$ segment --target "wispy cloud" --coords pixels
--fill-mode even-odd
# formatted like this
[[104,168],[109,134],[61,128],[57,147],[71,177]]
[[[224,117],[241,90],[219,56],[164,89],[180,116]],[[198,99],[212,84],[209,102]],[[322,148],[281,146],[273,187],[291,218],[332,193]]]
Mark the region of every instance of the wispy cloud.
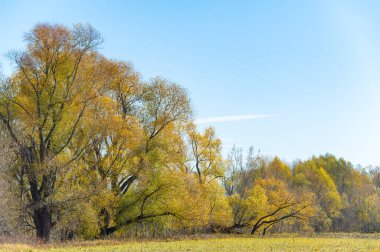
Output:
[[252,114],[248,115],[242,115],[224,116],[216,117],[200,118],[196,120],[195,121],[196,124],[206,124],[215,123],[232,122],[243,121],[261,119],[274,117],[279,115],[276,114]]

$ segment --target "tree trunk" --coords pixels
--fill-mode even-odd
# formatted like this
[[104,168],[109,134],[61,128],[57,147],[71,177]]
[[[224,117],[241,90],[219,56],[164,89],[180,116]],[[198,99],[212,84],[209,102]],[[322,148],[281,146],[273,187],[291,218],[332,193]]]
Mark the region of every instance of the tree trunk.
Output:
[[266,231],[268,227],[265,227],[263,230],[262,235],[264,236],[266,233]]
[[255,232],[259,229],[261,225],[255,224],[252,229],[251,231],[251,235],[255,234]]
[[34,210],[33,215],[33,221],[35,225],[36,229],[37,239],[45,243],[50,242],[51,229],[52,225],[51,220],[51,214],[50,210],[46,207],[43,207],[38,209]]
[[100,227],[101,225],[100,232],[100,237],[103,238],[106,236],[110,235],[109,228],[110,219],[110,215],[106,209],[104,207],[100,212],[99,217]]
[[36,230],[37,239],[42,242],[46,243],[50,241],[50,237],[52,225],[51,218],[51,211],[50,207],[46,205],[44,199],[49,196],[50,188],[51,184],[48,178],[44,176],[42,184],[39,188],[38,183],[38,178],[34,167],[37,163],[36,155],[36,151],[34,149],[34,144],[30,147],[25,147],[20,150],[24,163],[24,169],[26,173],[28,179],[29,185],[29,191],[31,195],[30,204],[32,211],[32,217]]

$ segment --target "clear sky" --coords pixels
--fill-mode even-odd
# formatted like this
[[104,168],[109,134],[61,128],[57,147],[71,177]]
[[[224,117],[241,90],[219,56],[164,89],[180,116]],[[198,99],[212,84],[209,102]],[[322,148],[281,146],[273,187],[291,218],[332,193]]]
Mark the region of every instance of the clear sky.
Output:
[[0,61],[3,73],[9,74],[12,69],[4,55],[11,49],[23,49],[23,34],[40,22],[58,23],[70,26],[76,23],[89,23],[101,32],[105,40],[100,52],[109,57],[132,62],[145,79],[159,75],[167,78],[185,87],[191,96],[200,128],[213,126],[223,141],[225,152],[235,145],[247,149],[251,144],[265,154],[278,156],[288,161],[298,158],[303,159],[328,152],[362,165],[380,165],[380,1],[361,0],[353,1],[348,0],[230,1],[177,1],[173,0],[143,1],[82,0],[48,1],[14,1],[0,1]]

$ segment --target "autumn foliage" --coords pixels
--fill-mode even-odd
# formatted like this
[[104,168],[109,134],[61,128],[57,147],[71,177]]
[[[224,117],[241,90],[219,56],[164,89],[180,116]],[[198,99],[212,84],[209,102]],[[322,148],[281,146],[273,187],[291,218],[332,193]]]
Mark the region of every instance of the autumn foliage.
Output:
[[95,238],[107,236],[159,236],[200,232],[227,232],[261,234],[283,232],[359,231],[371,232],[380,230],[380,215],[379,172],[373,169],[370,173],[358,171],[348,162],[330,155],[312,158],[304,162],[299,161],[290,166],[279,159],[260,156],[251,149],[245,156],[240,149],[233,149],[228,157],[222,157],[222,143],[212,127],[200,132],[194,123],[190,101],[186,89],[159,76],[145,82],[130,63],[108,59],[97,51],[103,39],[95,29],[87,25],[79,25],[69,28],[59,25],[41,24],[25,35],[26,47],[24,51],[10,53],[9,57],[16,67],[10,78],[3,78],[0,93],[0,110],[2,151],[1,168],[3,174],[0,224],[5,233],[34,234],[45,243],[52,239]]

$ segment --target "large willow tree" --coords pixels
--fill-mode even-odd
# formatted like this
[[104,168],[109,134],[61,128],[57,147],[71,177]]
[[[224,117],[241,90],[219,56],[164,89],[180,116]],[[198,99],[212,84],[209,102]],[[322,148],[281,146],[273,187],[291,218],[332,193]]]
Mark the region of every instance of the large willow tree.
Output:
[[[50,240],[52,227],[61,219],[60,215],[67,206],[78,200],[94,194],[101,195],[106,191],[114,197],[120,197],[127,192],[133,183],[146,173],[149,165],[149,155],[160,144],[156,141],[166,128],[171,127],[178,121],[186,121],[191,114],[186,92],[178,86],[161,79],[155,79],[150,83],[141,83],[139,76],[128,63],[109,60],[98,53],[97,48],[102,42],[101,35],[90,26],[77,25],[71,29],[58,25],[40,24],[25,36],[27,45],[26,50],[9,54],[16,67],[11,77],[3,81],[0,93],[0,117],[2,124],[2,132],[7,134],[16,150],[18,161],[14,164],[13,173],[23,205],[21,210],[25,216],[25,222],[36,230],[37,237],[45,242]],[[118,207],[103,199],[110,204],[100,209],[99,218],[109,219],[112,211]],[[107,219],[103,225],[106,230],[109,224]],[[70,202],[64,200],[70,196]],[[110,211],[106,207],[114,207]]]
[[[0,118],[5,129],[18,149],[19,163],[16,176],[21,190],[25,192],[25,197],[28,202],[27,211],[31,217],[38,237],[46,241],[50,240],[50,230],[53,225],[52,216],[55,206],[51,199],[56,187],[62,167],[66,166],[77,158],[85,147],[91,133],[83,130],[87,124],[92,124],[88,119],[94,102],[102,91],[102,78],[97,70],[99,60],[95,52],[96,47],[101,43],[101,36],[91,27],[79,25],[70,30],[62,26],[38,25],[30,33],[26,34],[27,47],[25,51],[10,53],[10,57],[16,65],[16,70],[11,77],[2,87],[0,102]],[[71,148],[75,140],[75,148]]]

